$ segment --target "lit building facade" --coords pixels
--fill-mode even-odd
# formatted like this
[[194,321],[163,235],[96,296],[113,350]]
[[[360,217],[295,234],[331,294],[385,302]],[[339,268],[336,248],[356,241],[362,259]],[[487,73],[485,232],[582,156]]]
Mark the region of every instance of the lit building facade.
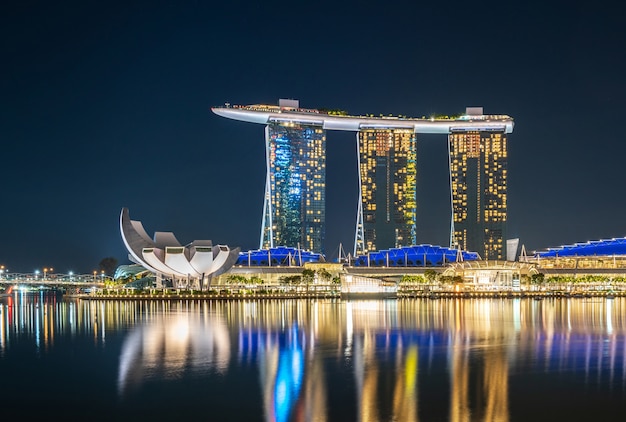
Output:
[[355,257],[374,251],[416,245],[417,133],[448,135],[450,154],[450,178],[452,193],[452,224],[450,246],[480,253],[483,259],[504,259],[506,255],[506,134],[513,132],[513,119],[506,115],[484,115],[480,107],[468,108],[464,115],[414,118],[399,116],[348,115],[344,111],[300,108],[298,100],[280,100],[278,105],[257,104],[246,106],[226,104],[211,110],[224,118],[266,125],[267,175],[260,249],[282,246],[302,248],[323,253],[325,214],[325,143],[327,130],[349,131],[357,133],[357,148],[359,163],[359,188],[354,249]]
[[267,124],[266,129],[266,146],[267,174],[260,245],[261,250],[277,246],[296,247],[312,251],[323,252],[325,217],[326,131],[320,126],[280,122]]
[[360,201],[358,207],[355,249],[354,256],[377,250],[416,245],[416,214],[417,210],[416,195],[417,161],[416,138],[414,130],[400,129],[366,129],[358,132]]
[[449,157],[452,212],[451,247],[478,252],[483,259],[506,259],[507,186],[507,138],[504,130],[475,131],[471,130],[453,130],[449,137]]

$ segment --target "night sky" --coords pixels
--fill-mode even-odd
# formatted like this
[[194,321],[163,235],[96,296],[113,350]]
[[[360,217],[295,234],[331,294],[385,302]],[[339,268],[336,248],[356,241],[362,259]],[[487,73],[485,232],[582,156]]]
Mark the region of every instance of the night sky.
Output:
[[[336,2],[231,1],[225,2],[68,2],[4,1],[0,7],[0,124],[1,157],[0,262],[12,272],[29,272],[51,266],[58,272],[92,272],[104,257],[114,257],[122,264],[129,263],[117,226],[121,207],[129,207],[131,219],[140,220],[150,235],[155,231],[173,231],[182,243],[204,238],[246,250],[258,247],[265,177],[263,126],[229,120],[213,114],[209,107],[225,104],[277,104],[278,98],[298,98],[302,107],[341,108],[352,114],[400,114],[416,117],[464,112],[466,106],[483,106],[486,114],[508,114],[515,119],[515,131],[509,137],[509,237],[518,237],[528,251],[588,240],[626,236],[624,173],[626,97],[626,16],[624,6],[602,6],[602,2],[451,2]],[[327,132],[327,258],[335,259],[340,241],[350,250],[353,244],[357,197],[355,134],[347,132]],[[421,135],[418,148],[418,243],[447,245],[451,223],[446,136]]]

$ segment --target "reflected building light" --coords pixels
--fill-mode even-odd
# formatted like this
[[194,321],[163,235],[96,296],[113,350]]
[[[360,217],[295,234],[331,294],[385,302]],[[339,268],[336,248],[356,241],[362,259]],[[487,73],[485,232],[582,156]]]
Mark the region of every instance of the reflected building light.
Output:
[[352,306],[352,302],[348,301],[346,304],[346,345],[344,351],[344,357],[350,357],[352,353],[352,349],[354,334],[353,327]]
[[259,360],[260,378],[263,395],[265,414],[265,420],[279,422],[288,421],[293,419],[295,408],[306,407],[311,403],[302,403],[302,389],[304,380],[305,362],[305,356],[302,347],[304,336],[295,324],[287,331],[266,337],[266,343],[259,343]]
[[613,333],[612,314],[612,307],[613,301],[611,300],[606,300],[606,331],[609,336]]
[[226,326],[218,320],[212,320],[209,324],[205,324],[198,318],[181,316],[179,319],[171,321],[157,321],[147,325],[136,327],[125,339],[120,356],[120,364],[118,376],[118,392],[122,397],[129,388],[141,384],[143,380],[158,376],[167,379],[176,379],[185,368],[191,368],[195,371],[203,371],[214,370],[222,373],[227,369],[230,356],[230,340]]
[[0,357],[4,355],[6,342],[6,324],[8,320],[5,316],[4,306],[0,305]]
[[273,397],[274,389],[273,387],[277,372],[278,364],[279,349],[275,342],[268,341],[264,348],[259,348],[259,368],[260,380],[263,397],[265,416],[265,421],[274,421],[276,412],[274,404],[275,402]]
[[418,349],[417,345],[413,344],[409,346],[405,356],[399,356],[396,374],[396,383],[393,395],[393,420],[412,422],[418,420],[418,393],[417,389],[418,383]]
[[449,345],[449,358],[450,388],[450,399],[449,420],[452,422],[465,422],[470,414],[468,391],[469,393],[469,359],[467,355],[467,349],[464,345],[460,333],[457,333],[451,337],[451,341]]
[[357,420],[361,422],[379,421],[379,417],[377,407],[377,395],[378,373],[372,339],[370,337],[370,333],[366,332],[362,335],[357,335],[354,340],[353,360],[354,362],[356,397]]
[[519,299],[514,299],[513,302],[513,311],[514,325],[514,329],[516,333],[519,333],[521,329],[521,323],[520,319],[521,313],[521,300]]
[[500,347],[484,357],[484,391],[486,400],[483,420],[488,421],[508,422],[509,418],[508,398],[509,388],[508,382],[509,376],[508,362],[506,356],[506,350]]
[[40,319],[37,311],[35,311],[34,319],[35,331],[35,340],[36,348],[39,349],[40,347],[40,336],[41,336],[39,324],[40,324]]
[[308,356],[307,375],[305,378],[304,395],[304,416],[301,420],[321,422],[326,422],[328,411],[327,408],[327,383],[325,377],[325,372],[322,359],[312,351]]
[[617,342],[612,340],[609,344],[610,351],[609,354],[609,373],[610,381],[609,383],[610,387],[611,392],[613,390],[614,384],[615,364],[617,353]]

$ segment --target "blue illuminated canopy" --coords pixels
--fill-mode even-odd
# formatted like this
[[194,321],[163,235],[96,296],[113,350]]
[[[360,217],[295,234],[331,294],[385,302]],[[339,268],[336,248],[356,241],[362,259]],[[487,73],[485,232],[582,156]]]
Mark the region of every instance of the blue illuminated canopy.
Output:
[[278,265],[291,266],[300,266],[306,262],[326,262],[322,254],[302,250],[292,247],[286,247],[282,246],[273,248],[257,250],[252,250],[245,252],[241,252],[235,265],[250,266],[273,266]]
[[[415,245],[415,246],[396,248],[374,252],[365,255],[361,255],[357,257],[354,263],[355,266],[376,266],[399,267],[440,266],[457,261],[458,251],[459,250],[440,246],[428,245]],[[463,261],[478,260],[478,254],[474,252],[461,251]]]
[[626,238],[615,238],[610,239],[591,241],[562,246],[557,248],[550,248],[546,251],[536,253],[535,256],[539,258],[561,257],[576,256],[601,256],[626,255]]

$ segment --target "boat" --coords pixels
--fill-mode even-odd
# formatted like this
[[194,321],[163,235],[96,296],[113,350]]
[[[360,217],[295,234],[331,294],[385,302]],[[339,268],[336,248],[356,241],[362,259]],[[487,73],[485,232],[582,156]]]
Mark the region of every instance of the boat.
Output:
[[397,298],[398,287],[398,283],[394,281],[388,281],[380,279],[354,275],[350,274],[341,274],[341,299],[390,299]]

